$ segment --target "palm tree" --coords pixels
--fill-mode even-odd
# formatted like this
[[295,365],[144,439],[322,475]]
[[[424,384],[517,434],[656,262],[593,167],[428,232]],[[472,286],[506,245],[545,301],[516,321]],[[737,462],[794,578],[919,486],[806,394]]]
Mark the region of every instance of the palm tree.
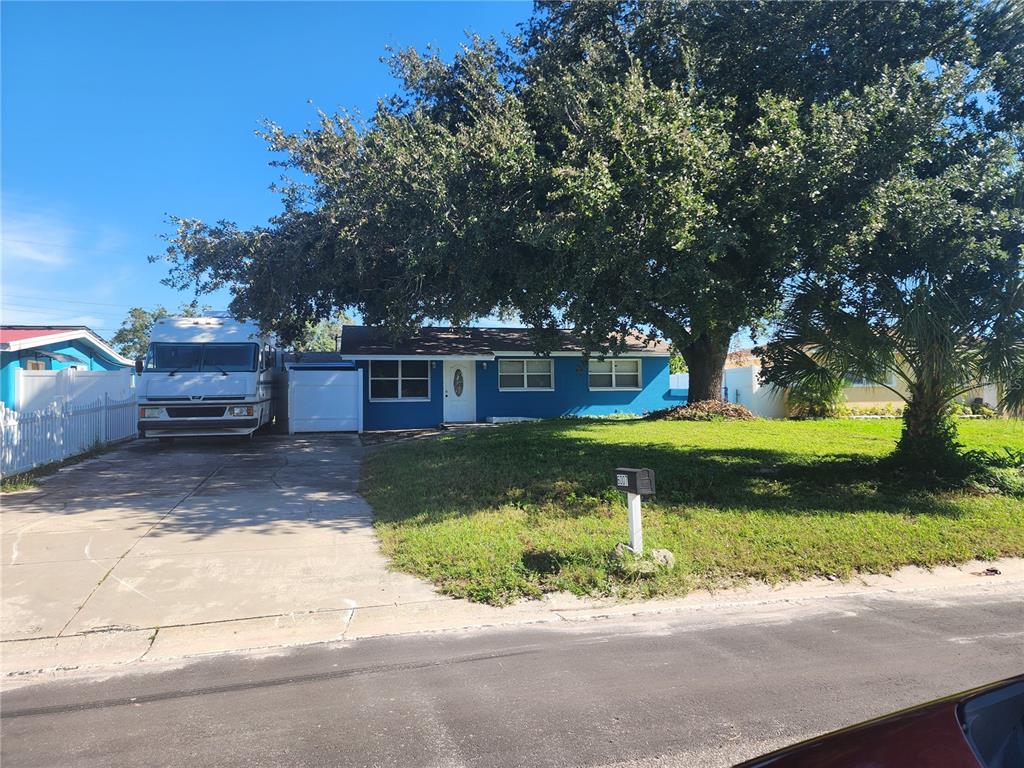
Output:
[[811,247],[805,257],[805,273],[791,288],[780,325],[764,351],[763,380],[786,388],[803,382],[823,388],[854,377],[885,387],[906,402],[903,430],[894,457],[904,464],[941,471],[962,467],[949,405],[978,385],[995,384],[1001,388],[1001,408],[1019,412],[1024,403],[1024,134],[1019,127],[992,126],[983,110],[965,109],[958,95],[965,75],[951,72],[949,79],[938,78],[934,97],[943,103],[930,135],[924,135],[899,172],[876,188],[874,195],[841,235]]
[[1024,406],[1024,282],[1018,262],[1005,261],[1000,271],[969,269],[954,275],[919,274],[910,278],[876,277],[872,285],[855,286],[804,279],[792,293],[783,322],[765,351],[764,378],[779,387],[813,386],[825,389],[855,378],[867,380],[887,389],[906,402],[903,431],[894,456],[903,464],[942,471],[951,467],[958,457],[955,423],[950,415],[950,404],[980,385],[996,384],[1001,387],[1000,407],[1019,412]]

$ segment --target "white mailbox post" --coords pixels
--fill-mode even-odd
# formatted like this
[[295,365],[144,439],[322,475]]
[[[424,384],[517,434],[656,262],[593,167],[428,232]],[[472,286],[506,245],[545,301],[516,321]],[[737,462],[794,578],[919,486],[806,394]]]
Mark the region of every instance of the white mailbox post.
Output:
[[615,487],[627,493],[628,523],[631,550],[638,555],[642,555],[644,551],[641,514],[641,497],[647,495],[653,495],[655,491],[655,475],[653,470],[649,469],[623,468],[615,468],[614,473]]

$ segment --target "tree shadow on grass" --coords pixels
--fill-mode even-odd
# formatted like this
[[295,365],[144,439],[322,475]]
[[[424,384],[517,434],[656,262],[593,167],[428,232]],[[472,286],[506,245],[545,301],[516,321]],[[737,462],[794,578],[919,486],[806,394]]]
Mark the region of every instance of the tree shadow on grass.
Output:
[[[887,470],[875,457],[847,452],[818,457],[769,448],[744,446],[710,448],[684,444],[608,442],[595,428],[610,422],[595,421],[582,425],[578,422],[551,422],[505,430],[472,433],[402,449],[371,471],[375,510],[386,519],[428,524],[508,504],[545,516],[579,517],[614,510],[623,497],[612,487],[613,468],[620,466],[650,467],[656,471],[657,495],[650,501],[669,514],[683,514],[695,507],[785,515],[847,514],[865,512],[956,517],[963,513],[955,499],[912,484]],[[394,474],[389,479],[379,472],[383,469]]]

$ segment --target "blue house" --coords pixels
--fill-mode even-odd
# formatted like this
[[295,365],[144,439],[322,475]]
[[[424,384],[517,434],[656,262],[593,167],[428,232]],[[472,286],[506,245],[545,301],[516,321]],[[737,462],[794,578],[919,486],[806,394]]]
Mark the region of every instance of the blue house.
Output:
[[362,326],[343,326],[340,342],[340,358],[353,361],[363,375],[363,422],[366,429],[424,428],[444,423],[497,421],[566,416],[637,415],[686,402],[686,393],[670,389],[668,344],[638,336],[627,339],[622,352],[614,356],[585,358],[583,344],[568,331],[555,331],[551,353],[538,355],[528,329],[423,327],[405,341],[393,343],[380,330]]
[[0,329],[0,395],[5,406],[14,410],[17,402],[16,373],[17,369],[32,370],[58,370],[69,368],[92,371],[109,371],[133,366],[133,362],[117,353],[102,338],[85,326],[2,325]]

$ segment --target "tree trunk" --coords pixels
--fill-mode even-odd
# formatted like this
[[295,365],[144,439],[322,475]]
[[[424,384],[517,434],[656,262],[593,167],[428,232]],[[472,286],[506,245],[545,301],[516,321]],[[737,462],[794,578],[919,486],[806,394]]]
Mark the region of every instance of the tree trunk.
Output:
[[687,365],[689,373],[689,381],[688,404],[708,400],[722,401],[723,397],[724,366],[732,333],[711,335],[704,332],[685,343],[676,345]]
[[948,412],[947,401],[928,388],[919,384],[911,388],[911,397],[903,416],[903,430],[895,452],[896,461],[908,468],[941,475],[947,473],[958,465],[959,445],[956,439],[956,422]]

